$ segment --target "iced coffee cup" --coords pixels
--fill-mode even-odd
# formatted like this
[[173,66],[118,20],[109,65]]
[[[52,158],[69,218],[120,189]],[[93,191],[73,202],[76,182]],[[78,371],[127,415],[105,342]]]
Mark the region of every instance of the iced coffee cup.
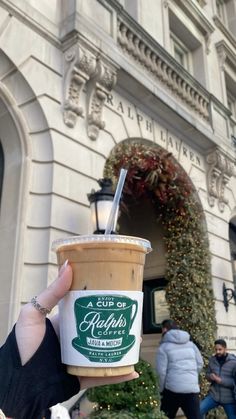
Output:
[[60,303],[59,308],[60,334],[62,357],[62,362],[67,365],[68,372],[73,375],[84,376],[114,376],[127,374],[134,371],[134,366],[139,359],[143,295],[142,290],[144,262],[146,254],[151,251],[150,241],[140,238],[117,235],[92,235],[88,236],[77,236],[55,241],[53,247],[57,254],[59,268],[68,259],[73,271],[73,279],[71,289]]

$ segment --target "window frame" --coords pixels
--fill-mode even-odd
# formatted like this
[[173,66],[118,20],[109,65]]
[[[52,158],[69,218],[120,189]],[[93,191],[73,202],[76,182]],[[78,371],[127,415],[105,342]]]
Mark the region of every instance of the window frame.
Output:
[[[161,290],[165,290],[167,285],[167,279],[163,278],[157,278],[149,280],[145,280],[143,284],[144,299],[143,306],[143,334],[148,334],[161,333],[162,331],[161,323],[155,323],[155,313],[154,300],[153,296],[155,291]],[[170,316],[168,314],[167,318]]]
[[[172,32],[171,31],[170,35],[171,53],[177,62],[185,68],[188,72],[192,74],[193,72],[193,67],[191,54],[192,54],[191,50]],[[175,50],[176,49],[179,51],[183,54],[184,62],[183,64],[179,62],[180,61],[176,59]]]
[[219,18],[224,24],[228,29],[228,20],[227,16],[226,5],[224,1],[225,0],[216,0],[216,13]]
[[232,117],[235,121],[236,119],[236,98],[227,88],[227,102],[228,108],[231,112],[232,113]]

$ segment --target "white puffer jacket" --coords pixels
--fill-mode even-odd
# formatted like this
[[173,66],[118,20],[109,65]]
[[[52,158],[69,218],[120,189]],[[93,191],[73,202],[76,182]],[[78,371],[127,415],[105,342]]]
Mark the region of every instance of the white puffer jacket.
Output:
[[203,366],[203,359],[198,349],[194,343],[190,341],[190,336],[186,331],[172,329],[165,333],[163,337],[159,348],[157,352],[156,363],[156,369],[159,377],[160,391],[167,389],[177,393],[197,393],[200,391],[198,381],[199,372],[200,372]]

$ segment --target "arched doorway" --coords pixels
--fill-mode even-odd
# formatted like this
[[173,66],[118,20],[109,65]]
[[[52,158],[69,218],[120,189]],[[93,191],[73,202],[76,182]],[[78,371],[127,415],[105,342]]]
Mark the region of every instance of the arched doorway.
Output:
[[15,106],[15,102],[10,93],[3,85],[0,85],[0,137],[1,141],[0,156],[0,182],[1,200],[0,223],[0,264],[1,268],[0,285],[1,289],[0,300],[0,319],[2,319],[0,330],[0,340],[3,340],[12,324],[15,313],[19,309],[20,297],[21,273],[20,268],[22,260],[25,199],[27,191],[28,169],[28,163],[27,158],[29,151],[26,146],[27,132],[25,127],[25,123],[20,113]]
[[119,233],[121,234],[142,237],[149,240],[152,245],[152,252],[147,255],[144,271],[144,283],[143,290],[144,294],[143,315],[143,322],[142,335],[143,339],[141,349],[141,357],[147,361],[154,365],[156,350],[161,331],[160,324],[162,320],[169,317],[169,312],[167,303],[164,295],[162,295],[163,299],[161,306],[157,301],[157,292],[165,294],[165,289],[167,282],[165,278],[166,266],[166,247],[164,241],[164,233],[162,224],[156,220],[154,208],[151,202],[147,200],[141,201],[129,203],[128,212],[122,212],[119,218]]
[[[120,232],[142,236],[151,240],[154,253],[147,257],[147,262],[144,285],[152,281],[159,291],[167,280],[166,297],[171,317],[177,321],[183,329],[189,331],[194,341],[201,347],[203,355],[207,358],[211,353],[216,331],[216,324],[210,265],[210,255],[205,226],[204,214],[195,188],[188,175],[171,154],[154,144],[144,140],[127,140],[115,147],[107,161],[105,169],[105,176],[112,178],[115,184],[121,167],[126,167],[128,172],[123,193],[125,203],[128,208],[128,218],[124,222],[125,210],[119,220]],[[148,342],[146,346],[146,359],[153,363],[157,340],[147,335]],[[162,257],[159,257],[158,249],[162,249]],[[154,301],[146,301],[147,305],[151,306]],[[163,292],[159,296],[159,301],[163,300]],[[155,346],[150,344],[150,338],[155,342]],[[154,306],[153,320],[156,315]]]
[[[29,212],[32,187],[31,183],[33,166],[32,151],[34,133],[37,129],[37,138],[41,137],[37,126],[32,124],[32,118],[40,122],[48,139],[47,150],[51,146],[50,136],[47,132],[48,126],[41,107],[32,89],[24,77],[4,52],[0,49],[0,128],[1,160],[0,167],[1,173],[0,177],[1,183],[0,226],[0,290],[0,344],[4,341],[9,330],[17,318],[22,301],[26,301],[22,297],[27,270],[26,255],[26,245],[29,240],[27,221],[27,216]],[[41,147],[42,152],[46,147],[45,142]]]

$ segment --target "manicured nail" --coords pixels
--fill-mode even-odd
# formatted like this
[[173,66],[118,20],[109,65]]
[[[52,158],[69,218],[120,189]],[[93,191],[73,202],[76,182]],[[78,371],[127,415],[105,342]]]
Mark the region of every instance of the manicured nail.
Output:
[[59,271],[59,276],[61,276],[65,270],[68,264],[68,258],[61,267]]

